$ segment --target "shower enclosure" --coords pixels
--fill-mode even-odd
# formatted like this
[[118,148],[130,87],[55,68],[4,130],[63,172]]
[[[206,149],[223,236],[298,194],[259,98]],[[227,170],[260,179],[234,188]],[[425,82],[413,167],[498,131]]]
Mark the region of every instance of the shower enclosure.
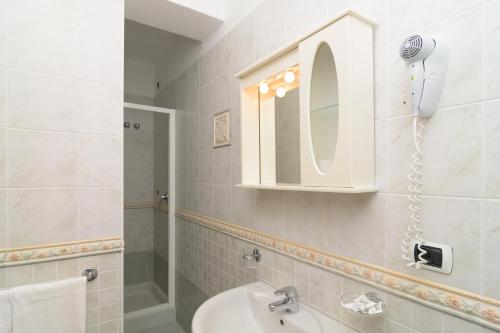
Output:
[[175,114],[174,110],[138,104],[124,103],[124,226],[125,244],[124,267],[124,296],[125,332],[135,333],[162,326],[175,321],[174,282],[175,263],[174,248],[175,176],[174,150],[175,146]]

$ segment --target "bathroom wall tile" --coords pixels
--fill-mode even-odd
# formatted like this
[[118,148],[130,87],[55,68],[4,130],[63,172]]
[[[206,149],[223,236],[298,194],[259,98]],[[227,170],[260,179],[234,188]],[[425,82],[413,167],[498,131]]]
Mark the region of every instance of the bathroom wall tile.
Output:
[[205,150],[214,148],[213,147],[213,116],[202,116],[204,117],[200,117],[200,126],[199,130],[200,130],[199,136],[200,144],[199,146],[200,150]]
[[296,278],[294,285],[297,290],[298,293],[302,302],[307,302],[305,303],[310,304],[311,287],[309,283],[305,281],[297,279]]
[[208,83],[201,86],[200,91],[200,117],[212,117],[215,111],[215,83],[216,82],[212,81]]
[[192,153],[187,155],[187,180],[191,182],[199,182],[200,167],[199,162],[201,154],[202,153]]
[[285,192],[285,220],[283,236],[287,239],[309,245],[313,245],[318,248],[325,249],[326,239],[325,233],[327,226],[327,197],[324,193],[302,192],[292,192]]
[[233,185],[240,184],[241,182],[241,150],[240,146],[232,146],[231,151],[231,169],[232,183]]
[[376,185],[379,190],[383,192],[387,191],[387,177],[389,164],[388,161],[388,154],[389,148],[388,144],[389,130],[389,121],[384,120],[380,120],[375,122],[375,177]]
[[255,199],[255,191],[250,189],[235,187],[233,185],[232,190],[231,219],[231,223],[234,224],[245,227],[250,228],[254,225],[253,222],[253,210]]
[[1,191],[0,189],[0,249],[2,248],[6,248],[8,243],[7,222],[7,190],[2,189]]
[[214,185],[214,217],[220,220],[230,222],[231,202],[231,186],[219,185]]
[[57,264],[57,278],[60,279],[76,276],[79,272],[78,271],[78,263],[77,259],[68,259],[66,260],[60,260],[56,262]]
[[120,138],[81,135],[79,141],[79,154],[80,166],[79,185],[84,186],[122,186],[121,157],[122,147]]
[[215,104],[214,112],[216,113],[224,111],[229,109],[230,105],[230,77],[228,72],[223,73],[217,73],[219,75],[215,81],[214,85],[215,97],[215,101],[214,106]]
[[500,23],[497,18],[500,14],[500,1],[496,0],[497,1],[490,1],[485,5],[484,10],[486,30],[485,41],[485,64],[486,86],[486,98],[495,98],[500,97],[500,34],[497,33],[500,28]]
[[124,176],[125,198],[125,202],[148,201],[153,200],[154,161],[154,124],[153,113],[126,109],[124,115],[125,120],[133,124],[137,123],[141,124],[140,130],[130,129],[124,131]]
[[[454,109],[440,110],[425,124],[423,149],[425,161],[433,161],[433,168],[425,168],[424,173],[424,193],[436,195],[472,196],[481,196],[481,106],[475,105]],[[393,118],[389,124],[389,159],[390,163],[388,169],[388,191],[395,193],[407,193],[409,166],[412,160],[411,155],[415,150],[413,140],[413,117]],[[448,131],[451,125],[457,131]]]
[[119,309],[120,307],[118,303],[117,303],[109,305],[105,306],[104,306],[99,309],[99,313],[100,315],[99,317],[102,322],[106,322],[115,319],[119,317]]
[[99,266],[103,271],[110,270],[117,270],[122,269],[123,254],[121,253],[108,253],[110,254],[100,255],[99,258]]
[[328,15],[328,0],[316,0],[305,2],[298,0],[288,0],[286,3],[286,41],[296,40],[326,22]]
[[200,183],[207,183],[211,184],[214,183],[214,151],[211,149],[204,151],[200,152],[199,157],[199,174],[200,172],[199,179]]
[[[386,117],[388,114],[388,100],[390,91],[388,91],[388,74],[387,70],[388,62],[388,55],[387,53],[388,49],[387,45],[380,47],[374,49],[374,70],[373,74],[374,78],[374,110],[376,119],[380,119]],[[398,91],[394,91],[393,93],[396,97],[392,98],[397,98]],[[400,100],[396,102],[401,102],[401,93],[399,96]]]
[[119,333],[121,328],[120,329],[121,325],[119,320],[113,320],[100,325],[99,328],[99,332],[102,333]]
[[14,67],[23,68],[37,71],[70,76],[75,76],[77,72],[78,42],[79,29],[78,24],[64,19],[60,19],[17,9],[10,8],[8,19],[8,30],[17,32],[14,34],[10,34],[8,40],[8,64]]
[[388,196],[387,227],[389,231],[387,239],[387,267],[420,277],[474,292],[480,292],[480,282],[477,278],[477,274],[480,270],[480,248],[476,245],[480,243],[481,215],[481,205],[479,200],[472,199],[429,197],[424,197],[422,204],[422,221],[421,225],[424,239],[431,242],[449,245],[453,250],[453,270],[450,275],[436,274],[432,271],[409,268],[404,267],[404,262],[401,258],[402,253],[400,249],[403,237],[407,224],[401,221],[410,221],[410,212],[408,208],[408,199],[404,196]]
[[6,187],[7,185],[7,151],[6,153],[7,147],[7,131],[4,129],[0,129],[0,187]]
[[8,130],[9,144],[7,148],[8,174],[8,184],[12,187],[40,187],[73,186],[77,185],[77,171],[78,165],[77,161],[78,139],[78,135],[53,132],[45,132],[18,130]]
[[200,85],[202,86],[214,80],[215,75],[214,66],[214,54],[213,50],[209,50],[209,51],[202,55],[199,61],[200,63]]
[[229,140],[232,145],[240,145],[241,143],[241,114],[238,107],[238,109],[236,110],[230,110],[230,121],[231,125],[230,138]]
[[201,61],[197,60],[189,67],[186,73],[186,87],[188,92],[191,91],[195,91],[199,90],[200,84],[200,62]]
[[260,232],[276,236],[281,235],[284,227],[284,191],[260,190],[255,192],[255,201],[254,218],[255,229]]
[[[432,161],[432,167],[426,167],[423,172],[424,194],[441,195],[476,197],[481,196],[481,173],[482,137],[481,133],[482,127],[482,112],[479,104],[455,109],[439,110],[426,124],[423,147],[424,163]],[[448,130],[453,127],[453,131]]]
[[[77,240],[78,208],[77,190],[73,189],[9,189],[8,203],[9,243],[10,247],[17,247]],[[57,233],[53,232],[57,229]]]
[[387,319],[396,321],[406,326],[411,326],[412,322],[412,302],[408,300],[398,297],[394,295],[388,294],[385,300],[386,304],[386,309],[384,317]]
[[[425,27],[438,22],[446,18],[451,17],[465,10],[473,7],[485,1],[483,0],[458,0],[460,1],[447,0],[436,3],[430,0],[426,0],[418,3],[411,3],[405,4],[397,0],[389,0],[389,34],[391,38],[398,37],[420,30]],[[432,11],[426,10],[432,6]]]
[[219,75],[227,70],[228,66],[231,62],[231,38],[230,34],[227,34],[219,40],[216,44],[213,49],[214,63],[214,71],[215,75]]
[[[119,286],[118,285],[120,280],[119,277],[119,271],[115,270],[111,271],[103,272],[99,275],[100,280],[99,281],[99,288],[102,289]],[[112,319],[114,318],[109,318]]]
[[38,282],[44,282],[57,279],[57,262],[46,262],[44,263],[40,263],[33,265],[33,282],[37,283]]
[[390,320],[385,320],[385,332],[388,333],[410,333],[412,332],[411,329],[402,325],[397,322]]
[[311,284],[310,279],[311,271],[313,267],[311,265],[298,261],[295,265],[295,276],[297,281],[302,281],[306,283],[307,284]]
[[[122,225],[123,217],[122,189],[95,188],[83,188],[79,190],[79,240],[120,236],[123,234]],[[95,214],[96,210],[100,214]]]
[[78,77],[89,80],[109,83],[121,85],[123,81],[123,61],[115,61],[118,59],[124,59],[123,54],[123,22],[116,23],[110,22],[107,24],[101,24],[92,19],[82,21],[78,42],[78,58],[76,63],[78,64]]
[[7,41],[8,17],[8,7],[5,1],[4,1],[0,3],[0,65],[6,65],[7,63],[7,57],[8,51],[7,53],[8,48],[7,45],[8,45]]
[[[8,71],[0,68],[0,126],[5,126],[7,121],[7,103],[8,81]],[[0,7],[1,9],[1,4]],[[0,38],[1,40],[1,35]]]
[[484,280],[485,278],[484,287],[484,294],[492,298],[500,299],[500,269],[494,258],[497,256],[500,249],[500,221],[498,217],[500,212],[500,202],[496,200],[489,200],[484,203],[484,246]]
[[477,329],[477,325],[468,321],[460,319],[451,315],[443,314],[442,323],[442,333],[466,333],[473,332]]
[[328,7],[328,12],[330,17],[335,17],[348,10],[354,11],[364,15],[375,22],[374,33],[374,45],[381,45],[385,40],[387,25],[387,9],[388,5],[387,0],[376,0],[372,1],[360,0],[342,0],[338,1],[334,0],[329,0]]
[[9,127],[18,128],[66,131],[75,132],[79,130],[78,114],[82,111],[80,108],[80,92],[78,81],[68,78],[26,71],[10,70],[8,82],[9,96]]
[[111,287],[113,288],[109,288],[101,290],[99,294],[99,305],[103,306],[106,305],[110,304],[115,303],[120,300],[120,296],[121,292],[119,287]]
[[227,185],[231,183],[231,147],[221,147],[223,148],[218,148],[214,150],[214,184],[223,184]]
[[484,183],[485,196],[492,198],[500,198],[500,172],[497,167],[500,162],[500,152],[498,148],[500,144],[500,102],[498,101],[486,103],[483,122],[484,122]]
[[268,55],[282,46],[285,38],[285,16],[286,12],[285,7],[286,2],[283,0],[277,0],[273,1],[264,1],[255,11],[253,15],[255,16],[255,51],[258,60]]
[[[99,0],[84,0],[80,5],[80,14],[83,19],[93,21],[102,26],[103,33],[118,33],[123,30],[123,23],[124,1],[118,0],[111,0],[104,3]],[[62,1],[64,0],[57,0]]]
[[199,208],[198,189],[199,185],[198,184],[190,183],[186,183],[185,186],[185,205],[187,210],[198,213],[199,212]]
[[341,315],[341,312],[340,297],[329,294],[326,294],[325,308],[328,314],[334,318],[339,319],[340,319]]
[[[383,88],[386,95],[387,103],[385,106],[386,110],[384,110],[387,116],[396,116],[410,114],[411,110],[411,106],[407,98],[404,93],[406,88],[408,85],[408,76],[407,63],[400,58],[399,49],[402,41],[398,39],[390,42],[384,46],[385,50],[385,58],[386,84]],[[373,70],[376,74],[384,68],[377,67]],[[378,65],[376,57],[375,59],[375,66]],[[378,92],[376,86],[374,91]],[[375,103],[379,103],[376,99]],[[374,97],[377,98],[378,94]]]
[[419,304],[415,303],[413,305],[413,318],[412,327],[417,330],[421,332],[432,333],[441,333],[441,323],[443,318],[442,314],[434,310]]
[[77,115],[78,125],[78,130],[84,133],[111,135],[123,135],[122,123],[124,114],[122,105],[123,103],[123,94],[122,89],[118,86],[92,82],[86,81],[78,81],[78,102],[80,111]]
[[413,134],[412,129],[413,121],[413,117],[398,117],[390,120],[388,124],[388,137],[387,141],[388,147],[388,161],[390,161],[387,166],[387,190],[391,193],[408,193],[408,183],[407,176],[409,172],[409,166],[411,162],[411,154],[414,150]]
[[250,15],[243,19],[231,32],[231,64],[235,64],[250,54],[253,54],[255,50],[255,44],[254,23],[255,25],[254,15]]
[[90,328],[94,326],[99,324],[99,309],[97,308],[91,308],[93,309],[88,309],[86,312],[86,332],[88,333]]
[[69,21],[78,22],[81,16],[79,10],[81,9],[81,5],[80,1],[49,0],[42,0],[38,1],[34,0],[21,0],[17,1],[5,1],[12,9],[23,10],[33,12],[39,14],[43,16],[47,16],[54,17],[60,19],[65,19]]
[[[328,207],[328,216],[326,226],[326,249],[338,254],[383,265],[385,256],[384,250],[385,246],[385,207],[386,201],[385,196],[369,194],[361,194],[355,196],[335,195],[329,196]],[[367,237],[360,236],[363,234],[370,235]],[[350,235],[359,235],[357,238]]]
[[482,47],[482,30],[483,28],[481,10],[476,9],[425,30],[425,33],[438,36],[444,40],[449,48],[449,61],[445,84],[439,105],[442,107],[462,104],[481,100],[483,91],[482,90],[483,68],[482,62],[477,60],[481,58]]
[[15,266],[7,268],[7,287],[10,288],[17,286],[28,284],[33,282],[33,265],[24,265],[22,266]]
[[211,185],[205,184],[200,184],[199,187],[199,213],[206,216],[213,217],[214,215],[214,186],[210,184]]

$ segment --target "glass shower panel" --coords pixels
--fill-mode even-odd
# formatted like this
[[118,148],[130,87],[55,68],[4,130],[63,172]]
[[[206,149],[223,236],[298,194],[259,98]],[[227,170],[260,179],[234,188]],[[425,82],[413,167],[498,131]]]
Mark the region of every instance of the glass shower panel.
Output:
[[160,305],[168,302],[168,190],[169,160],[169,114],[133,109],[125,109],[124,116],[124,182],[125,196],[124,219],[125,250],[124,269],[124,310],[126,314]]

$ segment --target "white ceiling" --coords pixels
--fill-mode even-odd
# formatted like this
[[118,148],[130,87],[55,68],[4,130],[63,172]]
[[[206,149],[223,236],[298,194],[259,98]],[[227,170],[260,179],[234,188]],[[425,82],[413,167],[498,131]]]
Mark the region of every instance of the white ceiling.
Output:
[[223,8],[219,6],[221,0],[211,0],[217,5],[215,10],[206,4],[211,2],[206,0],[125,0],[125,18],[153,27],[179,35],[187,37],[195,40],[202,41],[219,26],[223,22],[222,15]]

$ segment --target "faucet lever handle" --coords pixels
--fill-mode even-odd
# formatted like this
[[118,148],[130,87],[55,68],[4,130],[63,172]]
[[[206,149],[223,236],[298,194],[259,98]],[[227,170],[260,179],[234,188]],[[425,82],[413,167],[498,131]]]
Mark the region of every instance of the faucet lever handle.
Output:
[[287,297],[291,298],[298,297],[298,294],[296,288],[292,286],[287,286],[275,291],[274,294],[275,295],[277,296],[284,295]]

